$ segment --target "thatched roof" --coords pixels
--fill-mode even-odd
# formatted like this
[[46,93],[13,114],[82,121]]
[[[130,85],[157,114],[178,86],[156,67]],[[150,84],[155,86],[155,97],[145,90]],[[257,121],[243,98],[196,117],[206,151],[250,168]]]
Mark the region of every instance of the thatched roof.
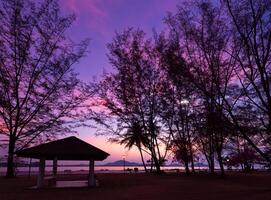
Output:
[[16,152],[17,156],[21,157],[38,158],[36,159],[44,158],[47,160],[53,160],[56,156],[58,160],[92,160],[90,159],[97,160],[102,160],[106,159],[109,155],[109,154],[96,147],[89,144],[81,140],[76,137],[72,136],[73,137],[69,137],[62,139],[50,142],[29,148],[21,150]]

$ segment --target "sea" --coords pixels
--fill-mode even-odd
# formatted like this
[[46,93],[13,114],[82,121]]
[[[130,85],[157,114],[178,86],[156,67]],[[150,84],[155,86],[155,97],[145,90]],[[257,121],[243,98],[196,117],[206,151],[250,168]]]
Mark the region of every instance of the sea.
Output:
[[[141,173],[139,172],[144,172],[144,167],[142,166],[95,166],[95,173],[131,173],[135,172],[135,167],[138,171],[136,172]],[[87,174],[90,167],[86,166],[58,166],[57,171],[58,169],[58,174]],[[38,167],[30,167],[32,168],[26,167],[19,167],[15,169],[15,173],[18,175],[25,175],[29,174],[29,172],[33,175],[38,173]],[[161,169],[168,172],[177,172],[184,171],[184,167],[180,166],[162,166]],[[52,172],[52,166],[46,166],[45,171],[48,174]],[[0,175],[4,175],[6,171],[6,167],[0,167]],[[202,170],[204,171],[208,169],[208,167],[203,166],[201,167],[195,167],[196,170]],[[150,166],[146,168],[150,169]]]

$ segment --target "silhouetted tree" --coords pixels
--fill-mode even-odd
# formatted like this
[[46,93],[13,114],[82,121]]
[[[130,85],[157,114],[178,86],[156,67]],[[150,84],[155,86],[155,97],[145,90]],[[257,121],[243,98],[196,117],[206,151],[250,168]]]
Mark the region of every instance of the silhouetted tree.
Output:
[[226,162],[229,167],[233,166],[234,167],[240,167],[241,165],[242,170],[249,171],[254,168],[254,164],[255,164],[260,161],[260,157],[256,153],[251,147],[249,149],[249,144],[248,146],[247,142],[243,142],[241,149],[240,148],[238,152],[231,152],[231,154],[227,157],[227,161]]
[[[178,76],[185,76],[195,87],[194,91],[199,94],[197,103],[203,112],[201,115],[202,118],[201,123],[205,123],[201,131],[198,136],[203,150],[210,167],[211,172],[214,173],[214,164],[215,154],[220,166],[223,175],[224,171],[222,160],[222,156],[223,144],[228,130],[223,129],[224,118],[223,107],[224,101],[221,96],[226,96],[228,92],[229,83],[232,77],[232,67],[229,58],[225,53],[229,46],[228,41],[229,36],[227,27],[224,21],[224,17],[218,8],[213,5],[210,1],[197,1],[190,5],[188,3],[178,7],[178,12],[174,15],[169,15],[166,20],[170,30],[170,38],[174,38],[180,45],[182,52],[182,57],[186,62],[186,70]],[[170,68],[178,68],[178,65],[174,65]]]
[[[163,78],[161,78],[160,101],[161,112],[160,113],[163,123],[168,129],[169,133],[171,137],[170,148],[174,153],[177,160],[181,160],[185,165],[186,173],[189,174],[189,163],[191,163],[192,172],[194,171],[193,150],[193,134],[192,136],[193,128],[191,125],[191,109],[195,100],[194,89],[191,84],[185,76],[180,76],[180,74],[184,74],[184,70],[186,69],[186,62],[182,58],[181,54],[181,50],[179,44],[174,41],[167,41],[164,34],[160,34],[156,39],[156,48],[159,53],[160,63],[160,67],[163,73]],[[178,66],[178,68],[174,68],[173,66]]]
[[[104,107],[110,112],[102,114],[97,114],[97,122],[105,124],[108,129],[112,123],[116,125],[113,136],[122,140],[127,132],[127,130],[131,130],[134,128],[135,122],[139,124],[143,131],[142,135],[147,136],[148,138],[148,144],[144,145],[148,151],[155,165],[157,172],[160,173],[160,165],[162,164],[163,158],[160,151],[159,140],[160,132],[158,122],[159,114],[158,116],[159,108],[158,102],[159,94],[159,72],[156,68],[155,55],[152,50],[152,46],[150,41],[145,39],[144,32],[140,30],[128,29],[122,33],[116,35],[112,42],[107,45],[110,52],[109,59],[111,64],[114,69],[114,73],[106,74],[101,82],[98,83],[97,88],[97,96],[104,101]],[[132,134],[138,134],[138,132],[133,131]]]
[[88,41],[77,44],[70,41],[65,32],[72,24],[75,18],[73,15],[65,16],[61,16],[58,4],[56,0],[33,1],[29,0],[1,0],[0,5],[0,95],[0,133],[2,137],[8,144],[8,158],[7,177],[14,177],[13,165],[14,153],[16,149],[24,148],[35,142],[49,140],[62,134],[72,132],[72,124],[79,115],[76,109],[86,98],[86,93],[82,92],[85,88],[71,68],[85,53]]
[[[271,37],[271,22],[270,18],[271,8],[271,2],[267,0],[251,1],[253,0],[243,0],[239,1],[231,0],[223,0],[224,4],[226,8],[231,24],[232,37],[233,51],[227,53],[236,61],[237,65],[235,72],[237,81],[238,80],[243,96],[242,100],[245,101],[250,102],[251,108],[251,112],[257,112],[257,117],[252,119],[254,121],[259,121],[259,128],[258,132],[265,141],[270,138],[271,126],[271,98],[270,81]],[[240,131],[249,144],[265,159],[270,163],[271,163],[270,157],[266,154],[264,152],[241,128]],[[239,120],[235,118],[234,113],[230,113],[231,116],[234,122]]]
[[129,150],[134,146],[135,146],[138,148],[141,158],[142,162],[145,172],[148,172],[144,159],[142,149],[144,147],[146,147],[150,144],[148,136],[144,134],[144,131],[142,125],[138,122],[132,122],[131,127],[128,128],[126,133],[121,136],[124,138],[120,139],[120,144],[124,144]]
[[[169,28],[160,34],[154,33],[154,41],[146,40],[143,32],[139,30],[129,29],[121,34],[117,34],[112,43],[108,45],[110,52],[109,58],[115,72],[106,75],[97,88],[99,98],[103,99],[104,105],[110,112],[99,114],[96,120],[102,125],[109,117],[111,123],[116,125],[117,131],[113,131],[115,136],[124,140],[126,144],[134,144],[138,146],[130,136],[141,132],[135,131],[135,122],[142,128],[142,136],[147,137],[149,142],[141,146],[151,154],[151,162],[155,164],[158,172],[166,154],[162,155],[159,148],[160,144],[164,144],[166,149],[172,149],[176,157],[184,162],[188,174],[190,170],[189,163],[193,171],[194,152],[193,148],[200,150],[207,160],[211,173],[214,173],[216,160],[218,162],[222,175],[224,174],[225,154],[236,145],[236,138],[243,140],[266,160],[270,164],[270,157],[271,103],[270,82],[271,22],[270,18],[271,4],[268,0],[253,1],[249,0],[225,0],[218,2],[208,0],[184,1],[175,14],[170,14],[164,19]],[[107,124],[107,128],[111,128],[111,126]]]

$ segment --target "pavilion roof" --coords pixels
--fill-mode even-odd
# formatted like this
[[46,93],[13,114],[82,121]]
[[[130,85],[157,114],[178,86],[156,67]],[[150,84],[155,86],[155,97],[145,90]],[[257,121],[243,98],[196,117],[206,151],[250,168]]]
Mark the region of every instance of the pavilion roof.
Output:
[[47,160],[52,160],[56,157],[59,160],[92,160],[90,159],[97,160],[102,160],[106,159],[109,155],[109,154],[94,146],[76,137],[72,136],[66,138],[42,144],[32,147],[21,150],[20,150],[16,152],[17,156],[22,157],[34,158],[38,159],[43,158]]

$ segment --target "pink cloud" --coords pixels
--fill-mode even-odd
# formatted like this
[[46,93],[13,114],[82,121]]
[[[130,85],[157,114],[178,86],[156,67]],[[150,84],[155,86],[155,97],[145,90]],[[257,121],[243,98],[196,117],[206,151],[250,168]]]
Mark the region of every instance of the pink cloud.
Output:
[[105,1],[101,0],[61,0],[61,6],[66,10],[69,12],[74,12],[77,16],[77,20],[76,22],[78,25],[83,24],[92,31],[95,31],[99,33],[103,36],[106,36],[108,31],[106,27],[107,23],[108,14],[106,11],[106,5]]
[[62,0],[63,4],[61,4],[65,6],[69,9],[77,14],[79,14],[83,11],[89,11],[91,14],[92,15],[96,17],[106,17],[106,13],[105,12],[100,6],[100,2],[102,2],[103,1],[91,0]]

